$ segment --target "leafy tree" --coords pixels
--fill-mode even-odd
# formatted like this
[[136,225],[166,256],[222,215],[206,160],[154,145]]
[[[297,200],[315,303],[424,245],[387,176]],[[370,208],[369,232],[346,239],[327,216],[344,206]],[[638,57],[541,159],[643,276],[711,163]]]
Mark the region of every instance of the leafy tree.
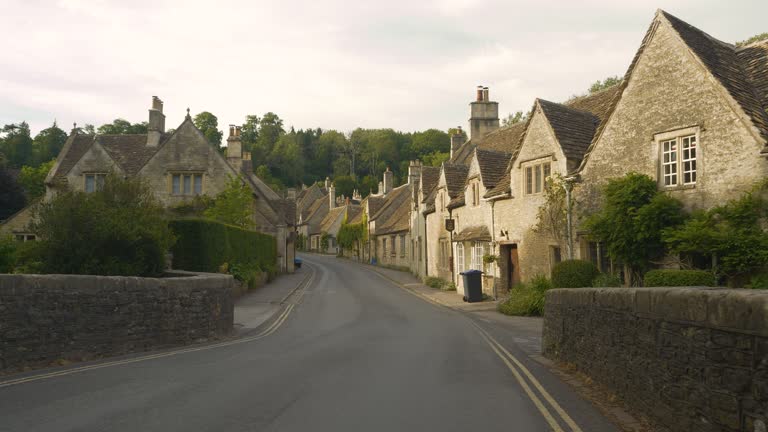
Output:
[[242,125],[241,132],[241,139],[244,152],[245,151],[251,151],[258,141],[259,135],[259,126],[260,120],[257,115],[247,115],[245,121]]
[[209,112],[205,111],[194,116],[193,122],[198,129],[200,129],[209,142],[221,148],[223,132],[218,129],[218,120],[216,116]]
[[432,154],[438,152],[450,152],[450,138],[448,134],[442,131],[435,129],[429,129],[423,132],[417,132],[412,135],[411,151],[416,155]]
[[610,180],[603,191],[604,203],[601,209],[586,220],[585,226],[592,238],[604,243],[611,258],[624,264],[625,268],[625,284],[631,284],[632,272],[641,272],[649,267],[652,261],[662,257],[665,251],[662,233],[665,228],[679,225],[684,219],[681,203],[665,194],[658,191],[656,182],[648,176],[632,172],[623,177]]
[[336,191],[337,196],[342,196],[351,197],[356,186],[356,182],[352,177],[348,176],[339,176],[334,178],[334,184]]
[[20,185],[7,167],[0,165],[0,221],[6,219],[24,207],[26,200],[23,188]]
[[289,133],[281,135],[274,147],[268,159],[269,166],[274,168],[278,174],[277,178],[284,184],[295,185],[301,181],[304,171],[304,165],[303,150],[297,141],[297,134],[293,131]]
[[231,177],[227,185],[226,189],[217,195],[212,206],[204,211],[205,217],[220,222],[244,228],[248,228],[253,225],[252,214],[252,207],[253,203],[252,192],[240,176],[236,177]]
[[255,171],[255,175],[265,183],[272,189],[276,191],[280,191],[286,188],[285,187],[280,180],[275,178],[271,173],[270,168],[266,165],[259,165]]
[[517,123],[526,121],[530,114],[531,113],[525,113],[522,111],[517,111],[513,114],[509,113],[506,117],[502,119],[502,126],[505,127],[510,126]]
[[81,132],[87,134],[92,135],[96,133],[96,130],[94,125],[92,124],[86,124],[81,128]]
[[664,230],[665,242],[673,253],[692,255],[698,254],[710,258],[715,273],[728,279],[729,285],[742,285],[742,278],[763,268],[768,265],[768,235],[764,228],[768,223],[768,203],[764,195],[768,187],[768,182],[763,182],[741,197],[706,211],[696,213],[682,225]]
[[254,146],[252,148],[253,160],[259,163],[265,163],[279,139],[285,132],[283,128],[283,122],[276,113],[266,112],[259,121],[259,135]]
[[608,88],[613,86],[621,82],[622,78],[618,76],[610,76],[601,81],[599,79],[591,85],[588,90],[589,94],[592,94]]
[[57,126],[55,120],[51,127],[44,129],[37,134],[33,141],[33,154],[34,164],[36,165],[56,158],[63,147],[68,137],[66,132]]
[[50,160],[36,168],[29,166],[23,166],[18,178],[18,181],[24,189],[29,200],[32,200],[44,195],[46,191],[44,181],[54,164],[56,160]]
[[750,44],[754,42],[766,40],[768,40],[768,33],[762,33],[753,36],[745,40],[741,41],[735,43],[736,46],[739,47]]
[[565,246],[567,238],[567,198],[565,188],[565,179],[559,174],[554,174],[546,179],[544,191],[544,202],[539,208],[537,214],[537,223],[534,228],[534,231],[540,233],[546,233],[554,239],[560,247]]
[[165,217],[164,208],[155,197],[149,185],[139,178],[125,179],[113,174],[106,177],[102,190],[89,193],[74,191],[62,192],[37,207],[32,230],[41,237],[39,252],[43,272],[50,273],[142,276],[158,276],[164,271],[166,253],[175,241]]
[[22,123],[5,125],[0,132],[4,134],[0,140],[0,151],[6,156],[8,164],[12,167],[19,168],[24,165],[29,165],[33,163],[33,141],[30,135],[29,125],[25,122],[20,122]]
[[448,161],[450,157],[450,152],[434,152],[434,153],[423,155],[421,158],[425,166],[440,167],[444,161]]
[[146,134],[148,130],[148,122],[144,122],[133,124],[126,120],[118,118],[111,123],[105,124],[99,127],[96,132],[101,135],[130,134]]

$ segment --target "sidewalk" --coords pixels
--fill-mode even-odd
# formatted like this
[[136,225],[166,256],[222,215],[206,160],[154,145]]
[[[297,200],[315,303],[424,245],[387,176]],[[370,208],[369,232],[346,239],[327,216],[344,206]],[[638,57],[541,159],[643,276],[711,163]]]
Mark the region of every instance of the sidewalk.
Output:
[[399,284],[421,296],[441,305],[460,310],[467,311],[495,311],[497,307],[498,301],[488,300],[482,302],[472,303],[464,302],[462,296],[455,291],[445,291],[429,287],[425,285],[416,277],[409,273],[401,271],[375,266],[368,265],[368,267],[385,277]]
[[310,275],[312,270],[305,266],[298,269],[292,274],[280,275],[277,279],[244,295],[236,300],[234,311],[235,334],[240,335],[253,331],[281,310],[285,301]]

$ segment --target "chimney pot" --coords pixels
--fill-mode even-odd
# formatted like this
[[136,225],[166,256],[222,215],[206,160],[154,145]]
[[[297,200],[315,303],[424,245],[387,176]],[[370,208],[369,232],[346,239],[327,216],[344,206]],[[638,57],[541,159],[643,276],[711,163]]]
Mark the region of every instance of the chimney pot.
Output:
[[483,87],[483,101],[488,102],[490,101],[489,96],[489,88],[487,87]]
[[483,86],[477,86],[477,94],[476,99],[479,103],[480,102],[483,100]]

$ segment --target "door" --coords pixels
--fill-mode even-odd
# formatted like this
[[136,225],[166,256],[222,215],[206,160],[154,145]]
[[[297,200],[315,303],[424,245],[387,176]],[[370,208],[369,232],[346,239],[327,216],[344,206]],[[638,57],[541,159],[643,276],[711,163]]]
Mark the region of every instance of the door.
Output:
[[510,260],[508,268],[508,272],[509,276],[507,280],[509,281],[509,289],[517,285],[521,282],[519,266],[519,261],[517,245],[512,245],[510,252]]

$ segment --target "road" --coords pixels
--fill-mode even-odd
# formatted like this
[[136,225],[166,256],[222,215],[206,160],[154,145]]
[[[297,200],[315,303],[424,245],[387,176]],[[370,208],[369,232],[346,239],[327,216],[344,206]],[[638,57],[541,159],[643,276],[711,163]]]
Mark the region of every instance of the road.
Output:
[[0,431],[436,431],[533,431],[596,432],[617,431],[597,410],[537,362],[533,361],[512,330],[496,321],[434,305],[383,278],[369,268],[333,258],[306,256],[303,271],[313,273],[305,286],[290,297],[281,313],[254,333],[228,343],[110,360],[104,362],[43,371],[0,379]]

